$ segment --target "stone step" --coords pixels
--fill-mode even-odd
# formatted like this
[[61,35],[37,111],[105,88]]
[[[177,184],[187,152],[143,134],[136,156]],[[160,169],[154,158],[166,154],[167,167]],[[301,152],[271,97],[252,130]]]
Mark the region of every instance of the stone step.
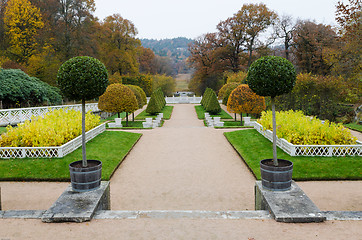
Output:
[[96,211],[101,210],[106,210],[110,209],[110,193],[109,182],[103,181],[98,189],[92,191],[79,193],[77,192],[73,192],[70,184],[67,188],[53,205],[43,214],[42,219],[43,222],[51,223],[54,222],[83,222],[91,220]]
[[319,209],[303,191],[293,180],[292,184],[291,189],[287,191],[272,191],[263,189],[261,181],[256,181],[255,190],[255,210],[268,210],[276,221],[280,222],[299,223],[318,222],[322,222],[326,220],[326,216]]

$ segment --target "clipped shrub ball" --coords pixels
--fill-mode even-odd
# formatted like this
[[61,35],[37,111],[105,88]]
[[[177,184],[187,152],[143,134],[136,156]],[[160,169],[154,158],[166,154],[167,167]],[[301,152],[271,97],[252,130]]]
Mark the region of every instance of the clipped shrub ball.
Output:
[[143,107],[146,103],[147,105],[147,99],[146,95],[142,89],[138,86],[132,85],[125,85],[130,88],[136,97],[138,104],[139,109]]
[[290,92],[293,88],[295,83],[296,77],[296,72],[293,64],[284,58],[276,56],[268,56],[257,59],[251,66],[248,71],[247,80],[249,87],[257,94],[261,96],[269,96],[273,98],[280,95]]
[[57,77],[58,86],[64,95],[71,100],[90,100],[98,97],[104,93],[108,85],[108,74],[106,68],[103,63],[96,59],[91,57],[83,56],[75,57],[63,63],[59,69]]
[[133,112],[138,109],[138,105],[136,97],[130,88],[122,84],[112,84],[107,87],[107,88],[106,92],[99,98],[98,107],[100,110],[108,112],[115,112],[119,113],[124,112],[129,113]]

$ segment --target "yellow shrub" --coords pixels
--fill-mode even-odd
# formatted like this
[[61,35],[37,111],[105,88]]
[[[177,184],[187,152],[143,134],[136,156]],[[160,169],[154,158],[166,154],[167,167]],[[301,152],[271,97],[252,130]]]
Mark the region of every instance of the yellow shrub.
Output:
[[[308,117],[303,114],[303,112],[290,110],[291,111],[286,111],[276,112],[277,136],[285,139],[289,142],[296,145],[345,145],[356,144],[357,138],[353,137],[348,129],[342,125],[327,121],[323,124],[320,120],[314,117]],[[272,111],[262,112],[262,117],[257,121],[266,129],[273,130],[272,123]]]
[[[82,124],[81,121],[81,112],[75,110],[61,109],[59,110],[54,110],[49,112],[43,117],[33,117],[31,121],[28,120],[18,125],[18,127],[14,128],[10,126],[7,127],[7,132],[0,136],[0,147],[35,147],[58,146],[62,145],[80,135],[82,131],[81,128]],[[86,115],[86,132],[100,124],[100,117],[93,115],[90,111]]]

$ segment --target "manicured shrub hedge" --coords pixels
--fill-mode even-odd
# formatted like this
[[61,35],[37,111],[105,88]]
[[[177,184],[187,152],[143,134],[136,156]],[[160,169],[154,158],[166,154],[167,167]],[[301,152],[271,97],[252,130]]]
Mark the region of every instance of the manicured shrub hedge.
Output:
[[[0,147],[35,147],[56,146],[60,146],[82,134],[81,111],[60,109],[49,112],[44,117],[33,117],[31,121],[26,120],[23,124],[19,124],[16,128],[9,126],[7,128],[7,132],[0,136]],[[87,112],[85,119],[86,132],[100,124],[100,117],[94,115],[90,112]]]
[[152,94],[150,100],[146,109],[146,112],[149,114],[154,115],[161,112],[164,107],[165,107],[166,103],[163,93],[160,87],[154,92]]
[[[342,125],[327,121],[323,124],[320,120],[314,117],[308,117],[304,115],[302,111],[295,111],[292,110],[288,111],[284,111],[276,112],[277,132],[278,137],[286,139],[290,143],[298,145],[343,145],[356,144],[356,138],[352,136],[349,130]],[[272,115],[271,110],[267,112],[263,112],[261,117],[258,121],[263,127],[272,131],[273,130],[272,123]]]
[[240,85],[240,83],[236,82],[232,82],[225,84],[219,91],[218,95],[218,99],[222,100],[222,104],[227,105],[229,97],[232,91]]
[[211,114],[218,114],[221,112],[221,108],[219,103],[217,99],[217,97],[215,93],[212,89],[208,88],[205,91],[204,95],[203,95],[201,103],[205,110]]
[[103,111],[110,112],[115,112],[120,113],[122,112],[131,113],[138,109],[138,103],[136,97],[130,88],[122,84],[112,84],[107,87],[106,91],[103,95],[99,97],[98,108]]
[[147,98],[145,93],[140,87],[133,85],[125,85],[130,88],[130,89],[134,94],[135,95],[137,100],[138,106],[139,109],[143,107],[143,106],[147,104]]
[[21,106],[25,107],[32,106],[38,106],[44,104],[56,105],[62,103],[62,97],[59,89],[39,80],[37,78],[28,76],[27,74],[22,71],[18,69],[0,69],[0,99],[2,102],[4,108],[10,107]]

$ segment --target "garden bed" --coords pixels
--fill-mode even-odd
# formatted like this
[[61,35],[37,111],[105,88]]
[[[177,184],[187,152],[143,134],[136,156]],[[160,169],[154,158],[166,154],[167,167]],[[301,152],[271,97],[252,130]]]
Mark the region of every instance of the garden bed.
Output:
[[[82,149],[78,147],[78,149],[64,157],[55,159],[43,158],[33,159],[35,158],[11,159],[0,160],[0,181],[69,181],[69,164],[74,161],[82,159]],[[102,172],[102,180],[108,181],[123,160],[137,142],[141,136],[141,134],[118,131],[107,131],[102,133],[86,144],[87,150],[87,159],[95,159],[103,161]]]
[[[310,180],[362,180],[362,162],[360,157],[355,156],[335,157],[303,156],[291,156],[278,148],[277,150],[278,158],[292,161],[294,165],[293,172],[293,179],[301,181]],[[265,159],[269,159],[273,157],[272,148],[272,143],[267,139],[261,135],[254,129],[248,129],[224,133],[224,134],[230,143],[235,149],[246,163],[257,179],[260,179],[260,170],[259,161]]]
[[[63,157],[72,152],[82,145],[82,135],[81,135],[66,143],[61,146],[45,147],[0,147],[0,157],[5,159],[10,158],[59,158]],[[86,142],[87,142],[106,130],[105,124],[102,124],[86,132]]]
[[[326,156],[330,157],[335,156],[362,156],[362,142],[357,141],[355,145],[294,145],[282,138],[277,138],[277,146],[287,153],[292,156]],[[253,127],[263,136],[273,142],[273,136],[272,131],[268,130],[264,130],[263,126],[255,121],[251,121],[248,125]]]

